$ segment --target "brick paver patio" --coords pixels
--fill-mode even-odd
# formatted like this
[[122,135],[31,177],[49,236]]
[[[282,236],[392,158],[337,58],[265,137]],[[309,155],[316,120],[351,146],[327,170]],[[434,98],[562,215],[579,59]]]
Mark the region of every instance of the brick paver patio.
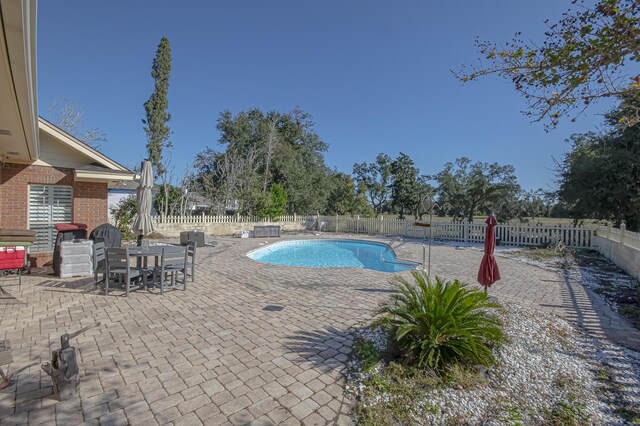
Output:
[[[216,246],[198,250],[196,283],[190,283],[186,292],[179,290],[164,294],[135,292],[128,298],[93,293],[90,279],[59,279],[55,277],[26,276],[21,287],[4,287],[10,295],[0,300],[0,339],[11,340],[15,369],[33,362],[49,361],[51,350],[58,347],[60,334],[99,321],[103,324],[71,341],[80,354],[81,381],[79,398],[59,403],[52,398],[51,379],[36,366],[19,374],[16,385],[0,392],[0,426],[15,424],[87,424],[116,425],[133,424],[218,425],[227,424],[286,425],[349,424],[349,404],[343,396],[343,374],[352,343],[351,329],[371,318],[380,302],[388,297],[390,274],[367,270],[288,268],[254,262],[244,256],[248,250],[259,246],[263,239],[215,239]],[[585,327],[591,334],[640,348],[640,335],[598,298],[568,277],[509,259],[498,258],[503,279],[489,290],[502,301],[518,303],[558,314]],[[432,250],[432,274],[474,282],[482,252],[439,245]],[[413,246],[411,255],[418,259],[421,248]]]

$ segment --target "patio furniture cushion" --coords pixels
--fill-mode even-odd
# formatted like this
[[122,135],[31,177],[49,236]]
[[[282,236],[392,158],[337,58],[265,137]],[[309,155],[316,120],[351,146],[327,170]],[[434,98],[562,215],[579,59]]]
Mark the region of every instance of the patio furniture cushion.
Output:
[[69,231],[84,230],[88,229],[86,224],[76,223],[61,223],[54,225],[54,226],[57,231]]
[[[31,237],[35,238],[37,232],[32,230],[26,229],[18,229],[0,228],[0,237],[6,240],[5,236],[6,237]],[[25,238],[28,239],[30,238]]]
[[0,241],[0,247],[13,246],[29,246],[33,245],[33,241]]

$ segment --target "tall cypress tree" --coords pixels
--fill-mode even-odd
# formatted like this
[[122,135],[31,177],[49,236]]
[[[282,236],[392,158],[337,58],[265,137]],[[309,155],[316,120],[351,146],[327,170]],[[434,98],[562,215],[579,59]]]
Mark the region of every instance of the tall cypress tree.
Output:
[[169,79],[171,67],[171,56],[169,40],[163,36],[158,46],[153,63],[151,75],[155,81],[154,90],[149,99],[144,105],[146,113],[146,120],[142,121],[147,125],[144,129],[148,137],[147,147],[149,160],[151,161],[157,175],[163,173],[162,154],[164,147],[170,147],[171,143],[169,139],[171,132],[167,124],[172,116],[167,112],[168,104],[168,97]]

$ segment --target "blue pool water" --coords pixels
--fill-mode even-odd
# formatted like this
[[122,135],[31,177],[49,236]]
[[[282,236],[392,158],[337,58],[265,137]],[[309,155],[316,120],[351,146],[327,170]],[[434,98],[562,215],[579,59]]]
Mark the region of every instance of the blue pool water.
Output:
[[249,252],[248,257],[257,261],[266,263],[290,266],[302,266],[323,268],[344,267],[354,267],[363,268],[386,272],[397,272],[416,268],[416,263],[397,261],[393,252],[386,253],[383,261],[380,256],[389,248],[387,244],[373,242],[353,240],[308,240],[306,241],[287,241],[272,244],[266,247]]

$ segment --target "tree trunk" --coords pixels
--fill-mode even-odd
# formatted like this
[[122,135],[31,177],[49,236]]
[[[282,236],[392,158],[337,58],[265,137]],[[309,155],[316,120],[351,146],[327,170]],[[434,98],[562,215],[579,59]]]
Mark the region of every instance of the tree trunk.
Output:
[[267,148],[265,169],[263,187],[263,193],[267,193],[267,186],[269,177],[269,173],[270,165],[272,159],[273,149],[277,141],[276,128],[276,121],[274,120],[269,123],[269,129],[267,137]]
[[475,204],[472,204],[470,207],[468,217],[468,221],[469,223],[473,223],[473,219],[475,210]]

